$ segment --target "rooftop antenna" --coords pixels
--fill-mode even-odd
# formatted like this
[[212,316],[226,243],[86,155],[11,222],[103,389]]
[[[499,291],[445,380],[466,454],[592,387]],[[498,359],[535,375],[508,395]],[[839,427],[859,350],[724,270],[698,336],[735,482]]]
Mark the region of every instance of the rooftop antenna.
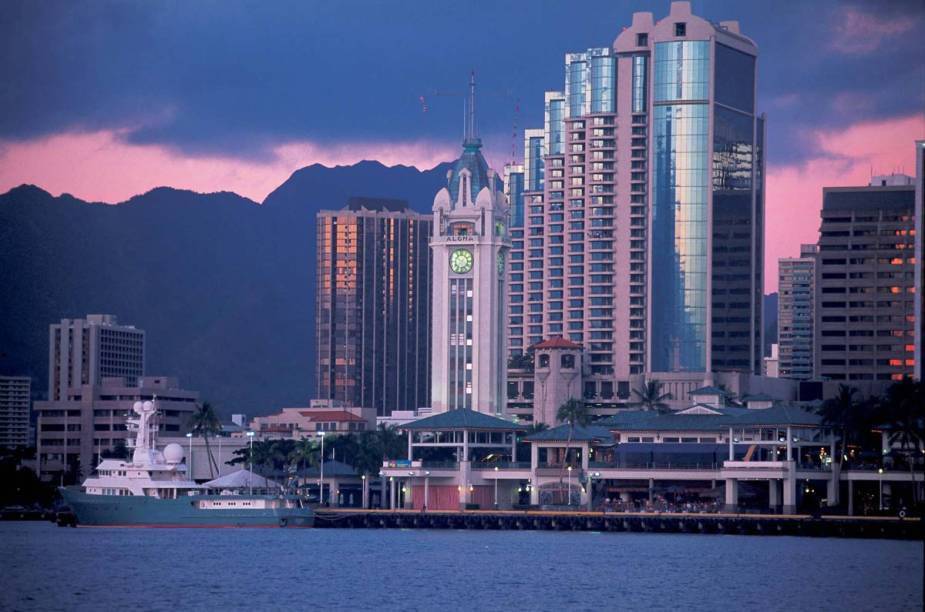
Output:
[[475,92],[476,88],[475,71],[473,70],[470,74],[468,96],[468,100],[465,108],[466,114],[464,133],[464,144],[479,144],[476,132],[475,115]]

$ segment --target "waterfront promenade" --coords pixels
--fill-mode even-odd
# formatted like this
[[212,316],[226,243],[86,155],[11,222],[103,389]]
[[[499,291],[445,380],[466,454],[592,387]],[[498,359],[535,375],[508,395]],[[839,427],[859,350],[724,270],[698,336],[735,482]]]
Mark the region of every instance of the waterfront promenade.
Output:
[[679,513],[559,511],[551,510],[471,510],[445,511],[325,509],[316,511],[315,526],[319,528],[398,529],[418,528],[427,529],[581,531],[652,533],[673,533],[747,535],[787,535],[792,536],[903,539],[923,539],[923,522],[917,518],[838,516],[819,516],[792,514]]

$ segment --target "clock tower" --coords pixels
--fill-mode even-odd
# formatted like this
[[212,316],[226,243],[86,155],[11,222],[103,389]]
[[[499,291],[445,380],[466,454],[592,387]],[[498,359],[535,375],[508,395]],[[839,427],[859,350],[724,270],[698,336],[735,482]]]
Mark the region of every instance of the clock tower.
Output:
[[505,275],[510,244],[508,232],[508,209],[495,172],[488,165],[481,152],[481,141],[475,134],[474,106],[475,85],[474,74],[470,80],[465,135],[462,154],[447,174],[448,184],[436,194],[433,205],[433,233],[430,241],[433,258],[432,309],[432,408],[434,412],[459,409],[469,409],[494,415],[503,414],[505,405],[507,340]]

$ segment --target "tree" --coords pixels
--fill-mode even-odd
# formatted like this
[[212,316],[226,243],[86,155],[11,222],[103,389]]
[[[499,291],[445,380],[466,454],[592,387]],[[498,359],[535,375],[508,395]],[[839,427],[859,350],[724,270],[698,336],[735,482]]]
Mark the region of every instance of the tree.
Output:
[[671,393],[661,393],[662,383],[656,379],[650,379],[641,389],[634,389],[633,393],[639,398],[639,402],[646,410],[650,411],[655,410],[663,414],[671,411],[665,401],[672,398]]
[[[590,423],[591,417],[588,406],[580,399],[571,398],[565,402],[558,408],[556,416],[557,421],[568,424],[569,432],[565,450],[565,456],[560,474],[560,485],[562,483],[569,457],[570,448],[576,426],[585,427]],[[571,498],[571,490],[569,490],[569,501]]]
[[199,405],[191,416],[189,425],[192,434],[201,437],[204,441],[208,457],[210,475],[210,479],[214,479],[218,468],[216,461],[211,452],[209,441],[209,437],[221,432],[221,422],[210,402],[204,402]]
[[508,369],[522,369],[532,372],[534,369],[534,352],[532,347],[529,347],[525,353],[519,353],[511,355],[508,360]]
[[117,440],[112,449],[103,449],[100,454],[102,459],[118,459],[125,460],[129,459],[130,454],[125,441],[126,440]]
[[887,419],[886,424],[889,431],[888,438],[891,445],[898,444],[906,459],[911,474],[914,506],[918,506],[918,491],[915,475],[915,462],[925,444],[925,385],[921,382],[916,382],[906,377],[890,386],[883,404]]
[[841,443],[841,449],[832,460],[840,466],[844,457],[847,453],[850,440],[856,438],[857,431],[860,418],[860,404],[855,398],[857,389],[848,385],[840,384],[836,395],[824,401],[817,411],[822,420],[822,424],[839,434]]

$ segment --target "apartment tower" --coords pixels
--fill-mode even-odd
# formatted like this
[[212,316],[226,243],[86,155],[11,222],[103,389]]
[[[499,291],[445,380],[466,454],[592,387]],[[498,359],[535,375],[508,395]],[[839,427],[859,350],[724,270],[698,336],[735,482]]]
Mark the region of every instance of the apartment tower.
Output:
[[430,215],[413,212],[405,201],[374,198],[350,198],[345,208],[337,211],[321,211],[317,214],[316,297],[316,396],[321,399],[338,400],[349,406],[375,409],[378,416],[389,416],[393,410],[413,410],[430,403],[431,256],[428,242],[432,224]]
[[521,353],[548,337],[562,336],[583,346],[587,375],[582,393],[587,401],[604,406],[630,398],[630,381],[648,373],[704,373],[725,370],[760,373],[763,282],[763,118],[755,114],[757,46],[740,33],[737,22],[712,23],[691,14],[689,2],[672,2],[669,15],[656,23],[651,13],[636,13],[611,46],[566,54],[563,90],[545,92],[545,128],[525,130],[523,229],[512,228],[509,328],[511,354]]
[[783,378],[800,379],[809,379],[813,377],[814,312],[815,298],[815,271],[817,244],[805,244],[801,245],[799,257],[779,259],[778,335],[779,355],[778,375]]
[[871,385],[886,385],[905,376],[913,376],[915,365],[915,190],[911,176],[892,175],[873,178],[867,187],[824,187],[817,268],[815,358],[815,373],[821,379],[851,382],[871,381]]

